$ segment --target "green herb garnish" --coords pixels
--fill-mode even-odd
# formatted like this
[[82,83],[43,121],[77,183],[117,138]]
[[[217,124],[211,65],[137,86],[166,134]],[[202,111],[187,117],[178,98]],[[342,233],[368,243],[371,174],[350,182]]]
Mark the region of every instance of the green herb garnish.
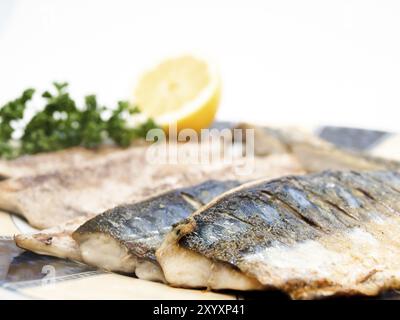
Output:
[[[21,139],[14,139],[13,134],[17,123],[23,119],[27,108],[27,102],[31,100],[35,91],[31,89],[25,90],[21,96],[3,106],[0,110],[0,157],[11,158],[24,154],[34,154],[39,152],[54,151],[74,146],[84,146],[90,148],[95,148],[109,140],[120,146],[125,147],[129,146],[133,140],[145,137],[148,130],[158,127],[151,118],[135,127],[129,126],[129,121],[132,115],[140,113],[138,107],[131,106],[127,101],[120,101],[114,111],[98,104],[95,94],[86,96],[84,106],[79,109],[67,91],[68,83],[54,83],[55,92],[46,91],[41,95],[46,102],[42,110],[35,114],[23,129]],[[110,114],[107,118],[106,113]]]

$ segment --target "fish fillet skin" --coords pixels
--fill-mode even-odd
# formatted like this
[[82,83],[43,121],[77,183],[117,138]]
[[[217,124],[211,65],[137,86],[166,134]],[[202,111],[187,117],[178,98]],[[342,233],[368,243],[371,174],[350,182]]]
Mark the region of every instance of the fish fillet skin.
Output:
[[88,149],[81,147],[74,147],[59,151],[22,156],[18,158],[10,160],[0,160],[0,179],[15,178],[43,174],[84,165],[98,160],[111,153],[115,153],[122,150],[118,148],[110,146],[105,146],[97,149]]
[[[195,184],[211,178],[221,179],[236,179],[238,176],[236,167],[219,159],[209,164],[171,163],[149,163],[146,155],[148,147],[138,147],[105,156],[103,160],[90,165],[39,175],[5,180],[0,182],[0,209],[16,213],[26,218],[31,225],[39,229],[50,228],[77,217],[93,213],[100,213],[108,209],[124,203],[132,203],[163,191]],[[239,177],[243,179],[250,179],[255,176],[261,176],[276,169],[277,176],[283,171],[291,170],[300,171],[301,169],[297,161],[291,156],[254,160],[255,169],[253,173]],[[198,148],[198,145],[177,146],[178,152]]]
[[[72,237],[72,233],[88,220],[87,215],[83,215],[83,218],[79,217],[70,219],[54,228],[46,229],[34,234],[27,234],[17,235],[15,239],[18,246],[24,249],[41,254],[49,255],[59,257],[76,257],[73,259],[82,261],[78,246]],[[263,157],[259,157],[255,159],[255,171],[252,177],[256,178],[261,176],[270,178],[271,179],[290,174],[299,174],[303,172],[296,159],[289,155],[282,154]],[[153,189],[149,186],[146,193],[141,193],[136,195],[136,199],[130,203],[135,203],[169,190],[174,190],[177,186],[176,180],[169,177],[169,183]],[[226,170],[218,171],[211,175],[213,179],[221,175],[221,179],[229,179],[231,168]],[[55,239],[60,239],[60,241],[55,241],[49,242],[45,247],[39,240],[47,237]],[[110,242],[115,241],[112,237],[107,238]],[[68,242],[69,246],[60,245]],[[94,244],[96,247],[96,238],[94,238]],[[246,175],[240,178],[248,178]],[[139,269],[143,265],[139,263]],[[194,179],[189,179],[188,183]],[[143,189],[138,188],[139,192]],[[144,197],[140,199],[139,195]],[[23,243],[21,239],[25,240]]]
[[240,185],[240,181],[223,181],[209,180],[200,184],[190,187],[173,190],[134,204],[118,206],[92,218],[77,229],[72,236],[79,246],[83,261],[90,265],[113,271],[118,271],[127,273],[136,274],[139,278],[156,281],[165,281],[156,259],[155,252],[162,242],[165,235],[172,229],[172,225],[186,218],[196,210],[224,192]]
[[[222,268],[227,272],[238,271],[254,283],[243,290],[278,289],[297,299],[320,298],[335,295],[376,295],[383,290],[400,288],[400,240],[397,235],[400,231],[400,174],[392,171],[355,172],[328,171],[320,173],[302,176],[291,176],[269,181],[261,181],[245,184],[220,196],[179,224],[167,235],[156,255],[167,282],[174,286],[219,289],[238,289],[233,283],[234,277],[219,277]],[[222,279],[216,282],[215,278]]]

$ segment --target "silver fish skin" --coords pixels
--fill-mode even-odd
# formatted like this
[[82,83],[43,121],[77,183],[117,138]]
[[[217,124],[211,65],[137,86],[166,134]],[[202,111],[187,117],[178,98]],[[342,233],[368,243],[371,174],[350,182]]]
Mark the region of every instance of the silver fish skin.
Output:
[[291,176],[269,181],[259,181],[241,186],[226,193],[199,210],[172,230],[156,253],[157,259],[163,270],[167,282],[174,286],[187,287],[204,287],[212,289],[262,290],[273,289],[281,290],[296,299],[318,298],[335,295],[350,295],[357,294],[374,295],[385,289],[395,289],[400,287],[400,240],[397,235],[400,231],[400,174],[392,171],[357,172],[327,171],[321,173],[302,176]]
[[127,273],[135,273],[140,278],[149,280],[164,281],[163,275],[156,261],[155,252],[163,241],[164,235],[172,229],[172,225],[186,218],[197,209],[209,202],[217,196],[228,190],[238,186],[240,182],[235,180],[225,181],[210,180],[203,183],[190,187],[173,190],[137,203],[119,206],[103,213],[86,222],[71,235],[81,249],[82,260],[88,264],[113,271],[119,271]]

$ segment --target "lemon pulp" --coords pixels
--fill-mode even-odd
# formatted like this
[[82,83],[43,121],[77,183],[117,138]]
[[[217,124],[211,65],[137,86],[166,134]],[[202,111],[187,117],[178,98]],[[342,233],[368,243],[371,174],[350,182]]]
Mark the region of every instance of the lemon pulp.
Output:
[[176,125],[179,130],[186,128],[194,129],[198,131],[203,128],[207,128],[213,121],[218,108],[220,97],[220,82],[219,77],[214,67],[202,60],[191,56],[184,56],[164,61],[155,68],[145,73],[139,81],[135,91],[135,100],[142,112],[151,117],[160,125],[167,130],[170,125]]

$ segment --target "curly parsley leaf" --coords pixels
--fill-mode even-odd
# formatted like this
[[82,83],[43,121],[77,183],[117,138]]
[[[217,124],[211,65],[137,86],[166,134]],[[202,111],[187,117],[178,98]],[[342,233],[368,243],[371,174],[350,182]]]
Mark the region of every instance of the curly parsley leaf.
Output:
[[14,130],[13,124],[17,121],[23,119],[26,107],[27,102],[31,100],[34,94],[34,89],[28,89],[23,92],[21,96],[14,100],[9,102],[0,109],[0,156],[7,158],[11,158],[17,156],[18,152],[13,145],[12,137]]
[[53,151],[75,146],[83,146],[94,149],[109,139],[119,146],[128,147],[134,139],[145,137],[148,130],[158,127],[150,118],[146,122],[133,127],[129,125],[132,115],[140,113],[138,107],[133,107],[126,101],[119,102],[117,109],[110,111],[111,115],[108,119],[104,119],[104,114],[109,109],[98,104],[96,95],[89,95],[85,97],[85,102],[83,108],[78,108],[75,102],[70,96],[67,90],[69,84],[54,82],[54,92],[46,91],[41,95],[46,103],[42,110],[36,113],[25,127],[21,138],[18,142],[11,140],[14,131],[13,122],[23,119],[27,102],[33,98],[34,89],[28,89],[18,98],[8,103],[0,109],[0,156],[9,158],[24,154],[31,154],[48,151]]

